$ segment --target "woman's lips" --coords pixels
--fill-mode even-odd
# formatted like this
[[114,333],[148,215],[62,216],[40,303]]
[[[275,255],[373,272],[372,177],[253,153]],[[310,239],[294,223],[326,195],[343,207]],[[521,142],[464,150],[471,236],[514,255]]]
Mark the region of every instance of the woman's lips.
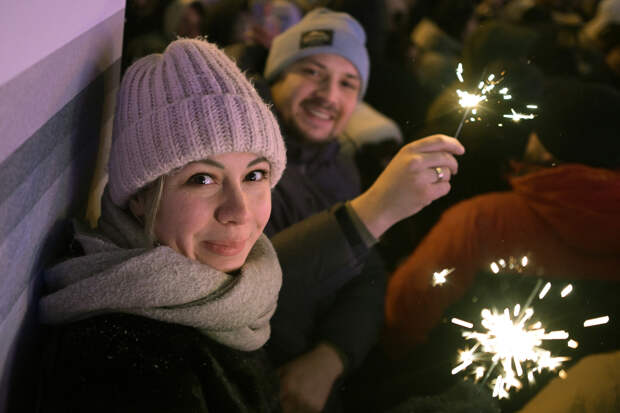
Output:
[[232,241],[228,242],[220,241],[203,241],[203,245],[211,252],[223,256],[233,256],[238,254],[244,250],[247,240],[243,240],[241,241]]

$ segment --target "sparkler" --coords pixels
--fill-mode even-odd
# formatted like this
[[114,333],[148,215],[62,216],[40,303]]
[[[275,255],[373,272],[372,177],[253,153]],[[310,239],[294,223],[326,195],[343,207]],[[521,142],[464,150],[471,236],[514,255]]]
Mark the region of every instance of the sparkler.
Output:
[[[493,392],[493,397],[508,398],[510,390],[522,388],[525,376],[530,384],[535,382],[535,373],[539,374],[544,370],[554,371],[570,357],[552,355],[551,351],[544,347],[545,342],[551,340],[566,340],[568,348],[576,349],[579,343],[569,338],[569,333],[563,330],[547,331],[540,320],[534,320],[534,310],[531,305],[536,295],[540,301],[549,293],[552,284],[548,283],[541,289],[543,280],[539,280],[524,304],[516,304],[512,309],[506,308],[501,312],[484,308],[481,312],[481,331],[474,330],[474,323],[452,317],[451,322],[467,329],[461,334],[464,338],[475,342],[471,348],[459,351],[458,365],[452,369],[452,374],[469,371],[476,381],[482,380],[483,384],[492,378],[489,385]],[[503,259],[492,263],[490,268],[509,268],[508,263]],[[603,316],[599,318],[585,321],[590,325],[600,324],[608,321]],[[564,299],[572,290],[572,285],[569,284],[562,288],[560,295]],[[521,258],[520,263],[527,265],[528,261],[526,256]],[[510,257],[509,262],[518,262],[514,257]]]
[[[478,85],[478,90],[474,93],[457,89],[456,92],[459,99],[458,102],[461,107],[465,109],[463,115],[455,133],[454,137],[458,139],[463,126],[470,112],[476,116],[478,106],[484,102],[488,101],[489,97],[494,91],[496,87],[503,81],[505,72],[503,72],[498,76],[491,74],[484,80],[480,81]],[[526,114],[517,112],[511,107],[511,113],[502,115],[506,118],[512,119],[515,123],[526,119],[532,119],[536,116],[531,113]],[[513,96],[509,94],[509,87],[504,87],[496,91],[504,100],[511,100]],[[456,76],[461,83],[464,83],[462,63],[459,63],[456,70]],[[525,106],[529,109],[538,109],[537,105],[532,104]],[[473,122],[480,119],[480,117],[470,117],[468,121]],[[498,126],[502,127],[503,123],[498,123]]]

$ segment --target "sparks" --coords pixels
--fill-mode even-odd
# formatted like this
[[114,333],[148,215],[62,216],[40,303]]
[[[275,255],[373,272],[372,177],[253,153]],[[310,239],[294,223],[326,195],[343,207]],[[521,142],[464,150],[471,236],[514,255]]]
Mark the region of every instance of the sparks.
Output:
[[504,114],[503,117],[511,119],[515,122],[518,122],[523,119],[534,119],[534,114],[524,114],[516,112],[515,110],[511,108],[511,114]]
[[[518,389],[522,387],[521,381],[523,376],[527,376],[529,381],[533,383],[534,373],[540,373],[543,369],[554,370],[569,358],[557,357],[541,346],[544,340],[566,340],[569,336],[567,332],[562,330],[547,332],[539,321],[527,326],[528,321],[532,316],[534,312],[530,307],[521,313],[521,306],[517,305],[512,313],[506,308],[500,314],[485,308],[481,313],[482,317],[481,324],[487,331],[466,331],[461,334],[467,340],[475,340],[476,344],[471,349],[460,351],[459,356],[459,364],[452,370],[452,374],[457,374],[471,366],[476,380],[481,379],[485,371],[487,379],[497,367],[501,371],[495,376],[491,386],[493,390],[493,397],[508,398],[510,389]],[[487,369],[480,365],[475,362],[490,363],[491,367]],[[455,320],[462,321],[453,318],[452,322],[459,325]]]
[[[454,135],[457,139],[465,122],[475,122],[476,120],[480,121],[482,119],[478,118],[468,117],[470,110],[475,116],[477,112],[475,109],[480,103],[488,100],[488,96],[503,79],[504,71],[498,76],[492,74],[488,75],[486,79],[479,82],[476,93],[469,92],[458,89],[456,92],[459,99],[458,104],[465,109],[461,120]],[[456,73],[458,80],[462,83],[464,83],[463,74],[463,67],[460,62],[457,66]]]
[[523,256],[521,260],[521,264],[524,268],[525,267],[527,266],[529,261],[527,256]]
[[464,81],[463,76],[462,78],[463,68],[462,63],[459,63],[456,70],[456,74],[458,79],[462,84]]
[[473,108],[477,106],[481,102],[487,100],[487,96],[483,94],[472,94],[468,92],[459,90],[458,88],[457,93],[458,97],[460,98],[458,104],[465,108]]
[[438,272],[434,272],[431,283],[433,287],[444,284],[445,283],[447,279],[446,280],[447,275],[451,274],[455,269],[456,268],[451,268],[449,269],[443,269],[442,271]]
[[602,316],[584,321],[584,327],[588,327],[605,324],[609,322],[609,316]]
[[497,263],[493,262],[490,265],[491,270],[494,274],[498,274],[500,270],[500,269]]
[[526,105],[526,108],[531,109],[538,109],[538,106],[536,105],[530,104],[532,105]]
[[473,328],[473,324],[469,322],[456,318],[452,318],[451,321],[453,324],[462,326],[463,327],[470,329]]
[[570,284],[568,284],[561,292],[561,297],[564,298],[569,294],[572,292],[573,288],[574,287]]
[[539,299],[542,300],[548,292],[549,291],[551,287],[551,283],[549,282],[547,282],[541,291],[539,295]]

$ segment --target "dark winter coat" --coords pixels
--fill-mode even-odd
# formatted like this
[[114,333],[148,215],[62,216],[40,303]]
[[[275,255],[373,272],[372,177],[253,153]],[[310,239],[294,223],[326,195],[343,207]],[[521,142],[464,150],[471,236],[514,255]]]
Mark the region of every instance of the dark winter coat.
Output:
[[115,313],[98,316],[56,327],[52,331],[47,341],[46,389],[40,404],[40,412],[280,412],[277,378],[263,351],[243,352],[218,344],[194,328],[168,323],[133,315]]
[[[376,341],[382,324],[385,287],[385,270],[377,252],[366,247],[366,253],[357,255],[355,259],[340,266],[339,273],[311,286],[299,280],[294,274],[307,268],[323,269],[327,266],[321,263],[320,253],[313,264],[301,259],[289,264],[282,257],[278,242],[272,238],[283,269],[283,283],[278,307],[272,321],[272,335],[267,347],[268,352],[276,364],[280,365],[312,349],[320,341],[331,343],[340,353],[347,371],[358,366]],[[272,193],[272,213],[265,232],[269,237],[295,224],[304,225],[303,220],[360,194],[359,174],[353,161],[341,152],[337,141],[320,144],[306,143],[290,137],[285,139],[287,147],[287,167],[282,178]],[[331,212],[340,211],[339,226],[324,224],[319,225],[324,231],[319,237],[324,240],[341,235],[335,233],[348,226],[341,221],[351,221],[344,207],[332,208]],[[290,233],[288,249],[310,249],[309,237],[301,233]],[[345,248],[332,248],[327,252],[336,258],[343,255]],[[358,245],[363,243],[351,222],[347,231],[359,240]],[[326,250],[323,244],[316,247],[315,251]],[[300,251],[289,254],[293,256],[303,256]],[[311,253],[307,259],[313,260]]]

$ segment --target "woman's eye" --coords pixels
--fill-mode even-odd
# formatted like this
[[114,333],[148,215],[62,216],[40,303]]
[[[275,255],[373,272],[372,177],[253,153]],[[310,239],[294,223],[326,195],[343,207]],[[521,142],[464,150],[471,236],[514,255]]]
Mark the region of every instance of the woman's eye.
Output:
[[189,184],[202,185],[208,185],[214,183],[213,179],[210,175],[206,174],[196,174],[192,176],[191,176],[188,181]]
[[246,180],[249,181],[261,181],[267,178],[268,171],[264,170],[256,170],[251,172],[246,176]]

